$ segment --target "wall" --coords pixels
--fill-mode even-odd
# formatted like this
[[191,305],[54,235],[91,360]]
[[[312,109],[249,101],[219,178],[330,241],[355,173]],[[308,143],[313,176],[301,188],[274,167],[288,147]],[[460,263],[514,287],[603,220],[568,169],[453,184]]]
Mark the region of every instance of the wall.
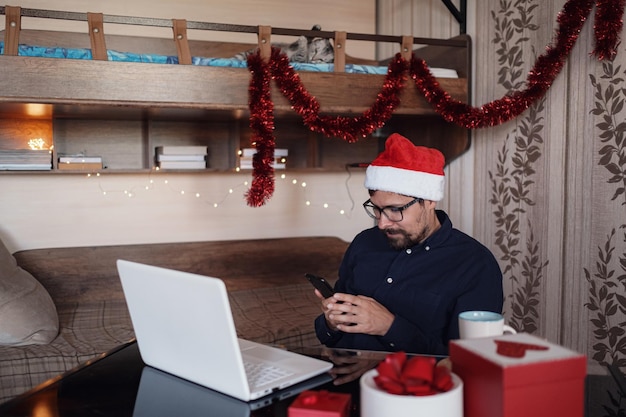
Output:
[[277,178],[275,194],[266,206],[255,208],[248,207],[243,199],[250,174],[105,174],[99,177],[82,175],[5,175],[0,182],[0,211],[1,215],[0,234],[10,249],[18,249],[130,243],[212,240],[266,237],[332,235],[350,241],[355,233],[372,224],[359,205],[368,198],[363,186],[363,176],[361,171],[352,173],[309,174],[285,172],[286,179]]
[[[360,230],[372,224],[359,205],[368,197],[363,188],[362,170],[351,173],[287,173],[288,180],[278,181],[275,195],[264,208],[251,208],[246,205],[243,196],[251,174],[163,175],[136,174],[128,175],[116,174],[90,178],[80,175],[3,175],[0,184],[0,236],[12,251],[31,248],[129,243],[226,239],[313,235],[334,235],[349,241]],[[354,0],[339,2],[323,0],[314,2],[279,0],[261,2],[252,0],[189,0],[182,2],[160,1],[131,1],[113,0],[105,2],[66,0],[55,1],[32,0],[11,2],[13,6],[82,12],[100,12],[108,14],[164,18],[184,18],[189,20],[256,25],[265,24],[277,27],[308,28],[316,22],[325,30],[344,30],[352,32],[375,33],[375,5],[373,0]],[[106,33],[129,33],[129,28],[104,25]],[[45,29],[40,20],[35,22],[26,20],[23,26]],[[357,56],[361,42],[354,46],[348,45],[348,52]],[[372,58],[374,48],[365,48],[361,56]],[[71,30],[84,31],[83,24],[76,24]],[[134,197],[127,197],[124,190],[134,190]],[[171,36],[170,30],[153,36]],[[257,42],[249,38],[243,42]],[[345,214],[337,214],[344,208]]]

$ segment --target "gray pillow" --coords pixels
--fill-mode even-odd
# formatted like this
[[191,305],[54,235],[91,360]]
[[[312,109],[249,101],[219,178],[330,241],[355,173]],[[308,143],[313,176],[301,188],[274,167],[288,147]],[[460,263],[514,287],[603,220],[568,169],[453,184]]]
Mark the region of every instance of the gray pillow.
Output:
[[15,259],[0,239],[0,345],[18,346],[36,344],[47,344],[57,336],[59,330],[58,315],[52,299],[44,287],[29,273],[18,266]]

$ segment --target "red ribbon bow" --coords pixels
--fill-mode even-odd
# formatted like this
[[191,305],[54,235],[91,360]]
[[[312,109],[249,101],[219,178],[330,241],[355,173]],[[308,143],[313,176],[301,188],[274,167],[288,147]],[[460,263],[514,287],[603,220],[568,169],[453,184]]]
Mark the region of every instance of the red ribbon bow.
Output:
[[407,358],[406,352],[397,352],[386,356],[385,360],[377,366],[378,375],[373,378],[378,387],[391,394],[423,396],[435,394],[448,391],[453,387],[453,383],[450,371],[448,368],[441,366],[436,366],[436,360],[431,357],[418,356]]

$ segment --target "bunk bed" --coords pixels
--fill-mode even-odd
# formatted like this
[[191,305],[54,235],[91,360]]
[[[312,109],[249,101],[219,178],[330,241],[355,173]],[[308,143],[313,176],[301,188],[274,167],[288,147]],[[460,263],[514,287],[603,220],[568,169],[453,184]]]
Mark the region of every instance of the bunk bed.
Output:
[[[426,61],[443,89],[454,98],[465,102],[469,102],[470,40],[465,34],[449,39],[436,39],[303,30],[213,23],[41,10],[7,6],[0,8],[0,13],[6,16],[4,38],[0,45],[0,67],[4,68],[0,82],[0,119],[27,118],[28,106],[35,103],[43,106],[44,116],[52,119],[83,118],[149,118],[204,118],[210,120],[241,119],[250,116],[250,88],[251,72],[246,61],[229,59],[237,53],[257,46],[262,60],[268,61],[272,53],[272,36],[301,36],[330,38],[334,45],[334,62],[330,64],[291,64],[306,91],[320,103],[320,114],[360,117],[377,100],[394,57],[378,61],[352,58],[344,46],[347,40],[396,43],[403,58],[409,60],[414,53]],[[381,138],[392,130],[417,138],[418,143],[439,148],[450,162],[469,147],[469,132],[443,120],[411,83],[407,82],[391,118],[384,127],[370,134]],[[87,22],[88,33],[56,31],[21,30],[21,20],[26,17]],[[172,28],[171,39],[106,34],[106,24],[117,24]],[[256,33],[258,45],[221,41],[189,40],[187,30]],[[273,83],[271,89],[275,118],[294,118],[293,105]],[[306,167],[318,167],[320,156],[308,155]],[[0,142],[6,138],[0,121]],[[309,153],[315,154],[315,146],[307,144]],[[150,161],[149,153],[144,159]]]

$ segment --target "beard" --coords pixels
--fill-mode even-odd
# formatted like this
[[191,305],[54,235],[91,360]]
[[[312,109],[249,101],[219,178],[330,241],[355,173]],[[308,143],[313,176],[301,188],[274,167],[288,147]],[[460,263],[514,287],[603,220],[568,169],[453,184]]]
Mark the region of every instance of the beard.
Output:
[[420,243],[428,237],[429,233],[429,227],[425,226],[418,235],[412,235],[406,231],[401,229],[391,228],[387,228],[383,230],[383,232],[387,238],[390,246],[394,249],[399,250],[403,250],[416,245]]

